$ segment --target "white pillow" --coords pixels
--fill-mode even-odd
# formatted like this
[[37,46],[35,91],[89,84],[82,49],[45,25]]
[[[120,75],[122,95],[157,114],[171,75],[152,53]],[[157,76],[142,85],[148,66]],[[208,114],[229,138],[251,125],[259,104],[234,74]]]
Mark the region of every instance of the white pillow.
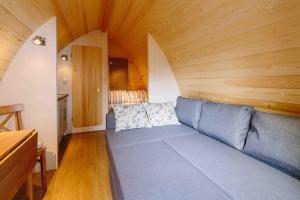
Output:
[[113,108],[116,120],[116,125],[115,132],[128,129],[151,127],[151,125],[147,116],[145,108],[142,104],[134,104],[132,105],[114,105]]
[[154,103],[144,104],[150,122],[152,126],[172,125],[176,124],[176,125],[180,124],[177,117],[176,113],[173,106],[172,102],[167,102],[165,103]]

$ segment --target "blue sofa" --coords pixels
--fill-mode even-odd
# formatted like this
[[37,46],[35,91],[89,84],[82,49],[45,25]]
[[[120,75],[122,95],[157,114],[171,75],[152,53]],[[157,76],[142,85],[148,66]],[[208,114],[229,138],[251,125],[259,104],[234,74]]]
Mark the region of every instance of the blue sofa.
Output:
[[177,101],[176,110],[180,125],[172,125],[157,127],[127,130],[118,132],[114,131],[115,121],[113,112],[107,113],[107,127],[106,134],[107,146],[110,162],[111,188],[114,200],[230,200],[264,200],[268,199],[277,200],[295,200],[300,199],[300,183],[299,179],[300,161],[300,119],[255,111],[251,107],[216,103],[207,101],[179,97]]

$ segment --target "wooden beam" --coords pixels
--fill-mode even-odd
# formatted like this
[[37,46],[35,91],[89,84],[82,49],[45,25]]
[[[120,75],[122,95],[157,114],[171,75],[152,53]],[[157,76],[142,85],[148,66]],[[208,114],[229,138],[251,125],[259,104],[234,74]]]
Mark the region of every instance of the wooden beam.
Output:
[[113,5],[116,2],[113,0],[103,0],[103,6],[104,10],[102,20],[101,26],[101,30],[104,32],[106,32],[107,28],[110,15],[112,11]]

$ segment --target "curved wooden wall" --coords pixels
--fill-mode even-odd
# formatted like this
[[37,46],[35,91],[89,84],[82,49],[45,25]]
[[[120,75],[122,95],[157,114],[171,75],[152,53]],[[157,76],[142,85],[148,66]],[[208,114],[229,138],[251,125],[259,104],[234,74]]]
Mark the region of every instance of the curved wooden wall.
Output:
[[125,50],[138,68],[143,78],[147,83],[147,34],[150,33],[158,42],[167,56],[172,66],[181,91],[184,96],[197,97],[232,103],[249,104],[259,108],[300,115],[300,0],[262,0],[258,1],[238,0],[220,0],[216,1],[206,0],[79,0],[13,0],[2,0],[0,4],[1,14],[0,25],[1,29],[0,34],[0,72],[4,69],[22,43],[30,34],[36,28],[52,16],[57,16],[59,24],[58,31],[58,43],[59,49],[75,38],[89,31],[100,28],[108,33],[109,39]]

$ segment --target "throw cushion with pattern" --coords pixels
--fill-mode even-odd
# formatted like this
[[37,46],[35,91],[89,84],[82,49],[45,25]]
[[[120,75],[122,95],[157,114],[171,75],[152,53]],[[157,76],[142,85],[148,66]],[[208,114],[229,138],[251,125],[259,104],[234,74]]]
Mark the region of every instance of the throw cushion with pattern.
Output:
[[176,124],[180,124],[177,117],[174,107],[172,103],[173,102],[168,102],[164,103],[152,103],[144,104],[149,119],[152,126],[172,125]]
[[143,104],[134,104],[132,105],[114,105],[113,108],[115,115],[116,121],[116,123],[115,132],[128,129],[140,128],[151,127],[145,108]]

